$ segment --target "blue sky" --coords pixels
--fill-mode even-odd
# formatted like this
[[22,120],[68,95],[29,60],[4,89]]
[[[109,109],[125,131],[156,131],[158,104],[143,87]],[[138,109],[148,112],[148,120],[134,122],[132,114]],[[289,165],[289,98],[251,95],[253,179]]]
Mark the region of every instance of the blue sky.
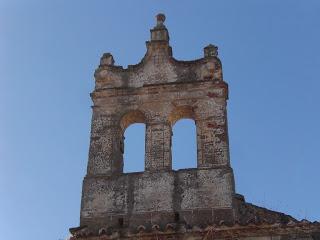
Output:
[[[219,55],[223,63],[224,77],[230,88],[230,98],[228,108],[231,160],[236,179],[236,190],[246,196],[247,201],[279,211],[285,212],[299,219],[320,220],[320,192],[319,188],[320,150],[319,74],[320,66],[320,2],[316,0],[301,0],[185,1],[130,1],[88,1],[0,0],[0,7],[0,214],[0,230],[2,239],[47,239],[54,240],[63,239],[67,236],[69,227],[77,226],[79,222],[81,187],[87,164],[91,113],[91,101],[89,95],[94,85],[93,72],[98,65],[100,56],[105,52],[112,52],[117,65],[125,65],[138,63],[145,53],[145,41],[149,39],[149,29],[155,25],[155,14],[163,11],[167,17],[166,24],[170,33],[170,41],[175,59],[188,60],[203,57],[202,48],[211,42],[219,46]],[[193,166],[195,159],[195,146],[194,125],[192,121],[182,120],[175,126],[173,147],[175,168]],[[126,131],[126,168],[132,172],[143,163],[143,144],[133,144],[143,140],[143,125],[133,125]]]

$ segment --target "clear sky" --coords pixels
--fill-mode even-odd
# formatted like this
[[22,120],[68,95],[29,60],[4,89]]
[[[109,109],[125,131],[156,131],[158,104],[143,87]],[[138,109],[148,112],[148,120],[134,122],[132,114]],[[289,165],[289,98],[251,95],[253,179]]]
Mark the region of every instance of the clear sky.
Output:
[[[93,72],[98,65],[100,56],[105,52],[112,52],[117,64],[125,66],[139,62],[145,52],[145,41],[149,39],[149,29],[154,26],[156,13],[163,12],[167,17],[166,24],[169,29],[174,58],[188,60],[203,57],[203,46],[211,43],[219,46],[219,55],[223,63],[224,77],[230,88],[230,99],[228,105],[231,161],[235,174],[237,192],[245,195],[248,202],[287,213],[299,219],[320,220],[320,94],[320,0],[271,0],[177,1],[161,0],[129,1],[81,0],[74,1],[16,0],[0,0],[0,203],[0,238],[13,240],[28,239],[37,240],[44,239],[53,240],[64,239],[68,234],[68,228],[78,226],[82,180],[85,174],[88,152],[91,114],[91,101],[89,95],[94,86]],[[193,166],[195,159],[195,140],[194,125],[191,120],[181,120],[175,127],[173,145],[175,168]],[[126,171],[134,171],[143,167],[143,125],[133,125],[126,131]]]

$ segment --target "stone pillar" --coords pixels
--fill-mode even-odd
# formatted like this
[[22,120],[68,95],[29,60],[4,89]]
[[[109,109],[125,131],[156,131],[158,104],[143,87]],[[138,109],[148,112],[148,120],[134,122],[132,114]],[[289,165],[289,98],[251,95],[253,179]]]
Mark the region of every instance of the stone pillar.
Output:
[[172,166],[171,155],[171,140],[172,130],[170,124],[166,122],[159,123],[155,123],[147,124],[146,129],[146,142],[145,167],[146,171],[158,171],[163,169],[170,170]]
[[197,121],[197,130],[198,164],[198,168],[205,167],[203,168],[210,167],[217,165],[229,165],[229,152],[227,138],[227,134],[223,126],[218,126],[214,124],[214,118],[209,119]]
[[87,171],[87,175],[96,175],[105,174],[110,175],[113,173],[117,173],[122,172],[123,168],[123,158],[121,148],[122,140],[122,132],[120,127],[115,120],[113,116],[94,113],[92,120],[91,133],[89,153],[89,159]]
[[214,104],[203,105],[207,110],[210,109],[207,113],[201,116],[199,115],[200,119],[196,119],[197,131],[198,160],[198,167],[203,168],[210,167],[218,165],[230,165],[229,156],[229,147],[227,127],[226,104],[224,100],[218,100],[216,99]]

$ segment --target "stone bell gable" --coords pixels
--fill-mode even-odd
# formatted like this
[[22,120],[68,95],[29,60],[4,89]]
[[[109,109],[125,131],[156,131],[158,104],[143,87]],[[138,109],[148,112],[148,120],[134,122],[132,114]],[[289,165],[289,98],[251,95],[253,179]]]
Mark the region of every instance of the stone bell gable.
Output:
[[[165,16],[158,13],[156,26],[150,30],[151,40],[146,42],[147,50],[141,62],[136,65],[130,65],[125,69],[121,66],[116,66],[113,56],[109,53],[104,53],[95,72],[95,87],[92,93],[93,109],[88,165],[83,184],[80,220],[80,227],[70,229],[74,239],[114,239],[135,238],[156,239],[160,236],[164,239],[203,239],[213,234],[220,239],[232,239],[236,236],[251,237],[260,236],[269,238],[271,229],[274,235],[280,237],[292,234],[307,236],[312,239],[313,234],[319,232],[320,227],[318,223],[300,222],[287,215],[262,208],[246,203],[243,196],[235,193],[234,175],[230,163],[227,120],[228,85],[223,79],[221,62],[218,57],[218,48],[211,44],[205,47],[203,57],[193,61],[182,61],[174,59],[169,42],[169,33],[165,25]],[[196,126],[197,158],[197,168],[173,170],[171,149],[172,141],[172,128],[177,121],[184,118],[194,119]],[[124,133],[128,126],[135,123],[144,123],[146,127],[145,146],[145,168],[144,172],[123,173],[123,155],[125,150]]]
[[198,168],[208,168],[216,166],[229,166],[229,154],[226,123],[227,123],[226,110],[226,101],[228,97],[228,85],[223,81],[221,63],[217,56],[217,47],[210,45],[204,49],[204,57],[194,61],[178,61],[172,57],[172,51],[169,45],[169,34],[164,24],[165,16],[160,13],[157,17],[157,24],[151,31],[151,40],[147,42],[147,53],[140,63],[136,65],[132,65],[125,69],[120,66],[115,66],[113,57],[109,52],[103,55],[98,68],[95,72],[96,86],[91,96],[94,104],[91,134],[90,154],[89,158],[88,175],[122,173],[123,163],[122,157],[123,153],[123,133],[128,126],[133,123],[143,123],[147,124],[145,164],[146,171],[171,170],[171,137],[172,127],[176,121],[182,118],[190,118],[196,121],[197,131]]
[[151,40],[146,42],[147,50],[146,54],[139,64],[135,65],[129,65],[127,69],[125,69],[121,66],[115,66],[113,56],[109,53],[105,53],[100,60],[100,65],[95,73],[96,85],[96,90],[100,89],[119,88],[141,88],[149,85],[175,83],[199,82],[209,80],[217,82],[223,81],[222,76],[222,68],[220,60],[219,60],[216,46],[210,45],[204,48],[204,57],[193,61],[180,61],[175,59],[172,55],[172,50],[169,44],[169,34],[167,29],[164,24],[165,17],[161,14],[157,16],[157,24],[151,31]]

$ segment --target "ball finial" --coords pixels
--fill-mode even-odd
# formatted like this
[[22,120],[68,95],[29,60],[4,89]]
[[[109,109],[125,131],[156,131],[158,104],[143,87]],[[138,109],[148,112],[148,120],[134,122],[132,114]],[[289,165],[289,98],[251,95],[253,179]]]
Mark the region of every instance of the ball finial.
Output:
[[162,25],[165,21],[166,18],[164,14],[160,13],[159,14],[158,13],[156,17],[157,21],[157,25]]

